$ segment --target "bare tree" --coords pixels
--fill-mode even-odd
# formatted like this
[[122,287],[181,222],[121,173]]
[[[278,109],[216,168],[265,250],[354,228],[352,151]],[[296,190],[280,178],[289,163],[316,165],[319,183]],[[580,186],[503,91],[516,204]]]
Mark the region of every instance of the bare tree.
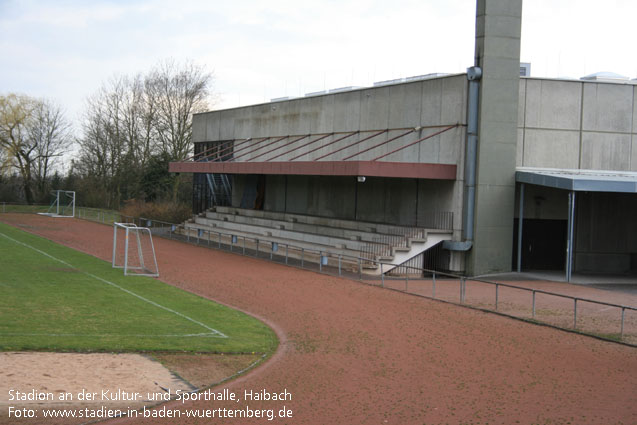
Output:
[[32,178],[31,177],[32,165],[35,160],[35,155],[34,151],[36,148],[29,139],[29,129],[32,119],[32,114],[35,104],[34,100],[28,97],[14,94],[10,94],[6,96],[0,96],[0,145],[4,151],[5,160],[4,166],[10,168],[14,168],[18,170],[23,180],[23,186],[25,198],[28,204],[33,204]]
[[47,100],[36,101],[32,114],[31,123],[28,128],[28,138],[34,147],[33,176],[35,180],[36,186],[42,196],[47,190],[48,180],[52,172],[62,156],[67,153],[72,143],[71,125],[66,121],[62,109],[58,106]]
[[173,160],[184,160],[192,150],[192,114],[206,110],[208,106],[209,88],[212,82],[212,75],[204,71],[202,67],[189,62],[179,65],[172,60],[166,60],[154,69],[148,77],[147,83],[157,106],[157,129],[162,151],[168,153]]
[[[212,77],[200,67],[190,62],[180,65],[171,60],[160,63],[150,74],[143,75],[139,74],[132,78],[124,77],[113,78],[102,87],[100,91],[87,101],[80,156],[73,166],[80,174],[97,176],[111,195],[112,206],[117,206],[124,183],[129,196],[135,196],[143,191],[139,173],[147,168],[150,158],[155,155],[161,155],[172,160],[183,160],[192,150],[192,114],[206,109]],[[171,196],[176,200],[179,178],[174,178]]]
[[29,204],[34,202],[34,185],[40,192],[44,192],[48,176],[55,166],[57,161],[67,150],[72,142],[70,125],[64,116],[61,108],[49,101],[13,94],[0,97],[0,156],[0,164],[5,174],[15,170],[19,172],[22,179],[25,199]]
[[[212,74],[205,72],[203,68],[189,61],[179,66],[174,60],[166,60],[158,65],[148,76],[147,85],[151,96],[156,105],[157,111],[157,132],[162,152],[167,154],[173,160],[177,161],[185,159],[192,151],[192,114],[204,111],[208,108],[210,89],[213,79]],[[177,192],[180,182],[180,175],[174,179],[173,190],[173,202],[177,197]]]

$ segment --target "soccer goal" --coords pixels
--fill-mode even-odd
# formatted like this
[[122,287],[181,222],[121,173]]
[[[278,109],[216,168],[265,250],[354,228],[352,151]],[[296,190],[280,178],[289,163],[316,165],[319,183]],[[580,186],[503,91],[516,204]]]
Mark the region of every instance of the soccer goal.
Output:
[[115,268],[123,268],[125,275],[134,275],[158,277],[159,275],[155,252],[151,233],[149,228],[139,227],[132,223],[122,223],[114,222],[113,250],[112,265]]
[[48,210],[46,213],[40,213],[38,214],[54,217],[74,217],[75,213],[75,207],[76,195],[74,191],[58,190],[51,191],[52,201]]

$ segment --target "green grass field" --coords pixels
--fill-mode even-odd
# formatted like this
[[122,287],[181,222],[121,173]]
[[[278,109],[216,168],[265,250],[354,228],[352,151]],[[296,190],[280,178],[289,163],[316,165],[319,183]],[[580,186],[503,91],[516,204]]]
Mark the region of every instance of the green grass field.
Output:
[[112,269],[109,263],[0,223],[0,350],[95,351],[179,351],[233,353],[269,353],[274,351],[278,342],[272,330],[254,318],[171,286],[152,278],[124,276],[121,269]]

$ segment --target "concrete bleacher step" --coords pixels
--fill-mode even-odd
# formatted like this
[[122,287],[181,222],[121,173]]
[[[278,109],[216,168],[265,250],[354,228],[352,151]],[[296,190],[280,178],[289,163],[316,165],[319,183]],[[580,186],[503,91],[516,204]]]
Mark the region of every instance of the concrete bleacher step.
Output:
[[210,226],[217,223],[218,227],[226,229],[229,231],[240,232],[246,232],[267,237],[278,237],[284,239],[294,240],[319,244],[320,245],[337,247],[360,251],[365,243],[358,241],[353,241],[346,239],[318,234],[295,231],[283,229],[279,229],[266,226],[262,223],[254,224],[250,224],[242,222],[239,223],[231,221],[226,222],[208,218],[198,218],[195,224],[206,226]]
[[[359,252],[345,249],[340,250],[333,247],[321,246],[314,243],[306,243],[295,241],[292,245],[288,240],[269,236],[266,240],[260,235],[247,232],[237,232],[227,233],[214,230],[207,234],[208,230],[196,224],[188,224],[181,230],[182,234],[196,240],[201,243],[213,246],[218,243],[225,245],[233,244],[236,250],[253,250],[260,249],[260,252],[265,253],[272,251],[272,243],[276,242],[279,247],[278,255],[283,255],[284,251],[289,258],[302,259],[310,263],[318,263],[323,255],[328,256],[328,266],[337,267],[340,259],[341,267],[346,267],[350,270],[369,269],[373,267],[359,260]],[[233,237],[237,238],[235,242],[231,242]]]
[[[201,230],[224,233],[228,239],[233,235],[251,240],[260,240],[266,243],[275,243],[290,247],[294,246],[296,250],[320,251],[336,256],[353,257],[343,262],[357,263],[363,261],[359,266],[368,274],[380,274],[381,270],[380,266],[358,259],[364,249],[374,245],[385,246],[379,250],[387,253],[375,259],[384,262],[382,272],[386,273],[399,265],[420,254],[443,240],[451,239],[451,231],[419,229],[421,236],[405,236],[403,240],[398,234],[405,231],[405,227],[386,224],[370,223],[286,213],[242,209],[230,207],[217,207],[197,216],[186,224],[185,231],[190,232]],[[383,240],[403,241],[396,246],[390,246],[385,242],[378,242],[379,235],[387,235]],[[307,261],[320,261],[320,254],[308,254]]]
[[[293,221],[287,220],[283,213],[256,214],[251,210],[240,210],[250,212],[245,215],[237,215],[235,211],[230,211],[227,207],[219,208],[218,206],[217,211],[211,211],[207,212],[206,217],[212,219],[221,219],[225,221],[231,221],[239,223],[256,224],[266,227],[271,227],[306,233],[320,234],[322,235],[361,241],[373,242],[380,232],[366,223],[357,229],[343,228],[336,227],[344,221],[342,220],[335,220],[333,225],[329,225],[329,221],[326,222],[324,218],[316,218],[321,221],[318,223],[307,223],[310,219],[306,218],[305,223],[298,220],[298,217],[286,217],[294,219]],[[384,230],[396,232],[400,230],[400,226],[389,226]]]

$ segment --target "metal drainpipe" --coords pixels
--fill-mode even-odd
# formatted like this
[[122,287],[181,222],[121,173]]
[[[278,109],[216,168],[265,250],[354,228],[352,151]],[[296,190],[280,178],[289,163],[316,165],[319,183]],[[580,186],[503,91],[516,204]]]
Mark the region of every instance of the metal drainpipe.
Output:
[[466,200],[464,220],[465,238],[466,242],[472,242],[474,237],[475,186],[476,182],[478,126],[479,95],[480,81],[482,75],[482,71],[480,67],[475,66],[467,69],[467,77],[469,81],[468,109],[467,114],[467,140],[465,160],[465,178]]

